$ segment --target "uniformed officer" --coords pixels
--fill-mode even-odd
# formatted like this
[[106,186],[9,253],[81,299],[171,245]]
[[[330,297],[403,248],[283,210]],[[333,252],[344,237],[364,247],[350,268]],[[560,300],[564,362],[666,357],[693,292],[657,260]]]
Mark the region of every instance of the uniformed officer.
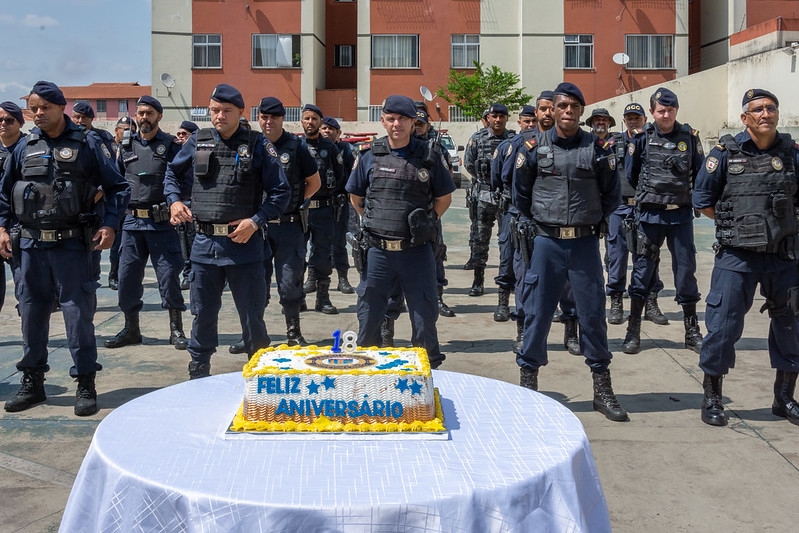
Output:
[[515,130],[507,130],[508,110],[504,104],[496,103],[489,108],[487,117],[488,127],[479,135],[475,134],[467,144],[464,156],[464,166],[473,178],[470,191],[470,195],[476,207],[470,230],[470,263],[474,268],[474,280],[468,296],[481,296],[484,292],[484,278],[490,243],[491,234],[498,211],[498,200],[491,190],[490,177],[491,162],[498,146],[502,141],[515,135]]
[[638,213],[638,234],[637,251],[639,255],[635,258],[629,290],[631,307],[626,336],[622,346],[623,353],[635,354],[640,351],[641,314],[653,286],[661,247],[666,240],[672,256],[672,267],[676,289],[676,300],[683,308],[685,334],[685,347],[699,353],[701,349],[702,339],[696,313],[696,304],[700,298],[696,277],[696,253],[694,243],[693,223],[694,215],[691,198],[695,178],[704,161],[703,149],[697,132],[687,124],[681,124],[676,120],[679,104],[676,94],[665,88],[658,88],[650,99],[650,112],[654,120],[628,144],[628,156],[625,160],[625,171],[630,184],[635,188]]
[[[351,294],[355,292],[348,279],[349,261],[346,239],[346,235],[349,230],[350,210],[349,196],[344,189],[346,179],[341,181],[340,187],[334,198],[334,230],[332,259],[338,275],[337,290],[345,294]],[[354,153],[350,143],[341,140],[342,131],[340,125],[334,117],[323,117],[322,125],[320,129],[321,135],[334,143],[342,155],[342,172],[348,178],[354,163]]]
[[392,95],[383,102],[381,121],[388,135],[374,141],[369,149],[362,151],[357,158],[347,186],[353,206],[362,217],[363,238],[369,246],[357,292],[359,296],[357,310],[359,322],[358,345],[363,346],[377,346],[380,341],[380,328],[386,313],[388,299],[397,282],[405,296],[412,324],[412,345],[426,349],[433,369],[439,367],[445,357],[440,351],[436,327],[438,312],[436,301],[436,280],[433,244],[436,238],[436,220],[442,216],[451,203],[451,194],[455,189],[455,183],[439,157],[429,157],[428,144],[413,137],[416,109],[412,100],[406,96]]
[[[192,313],[194,317],[188,349],[191,359],[188,369],[190,380],[210,376],[210,359],[218,344],[218,318],[224,286],[228,283],[239,316],[248,355],[271,344],[263,318],[266,302],[266,291],[264,270],[265,248],[262,230],[267,221],[279,217],[287,206],[291,193],[273,146],[261,134],[241,127],[239,121],[244,112],[244,101],[240,91],[227,84],[215,86],[210,98],[209,111],[213,128],[203,128],[193,134],[167,168],[164,191],[170,205],[171,221],[174,225],[194,220],[197,233],[191,252],[192,269],[190,293]],[[183,196],[181,182],[191,182],[191,210],[180,200]]]
[[[97,361],[96,340],[93,321],[96,304],[97,281],[93,251],[110,248],[129,197],[128,185],[113,164],[110,151],[94,132],[80,128],[65,114],[66,100],[60,89],[52,82],[40,81],[33,86],[28,102],[36,125],[8,158],[0,192],[0,255],[6,258],[17,256],[19,261],[18,290],[23,339],[23,356],[16,366],[23,373],[22,385],[16,395],[4,404],[7,411],[21,411],[45,400],[45,373],[49,371],[48,354],[49,321],[55,298],[60,303],[73,364],[69,374],[77,379],[75,415],[87,416],[97,412],[95,376],[102,367]],[[101,223],[97,219],[97,201],[103,202]],[[97,194],[102,185],[103,195]]]
[[[184,260],[184,264],[182,272],[180,285],[182,290],[188,290],[190,286],[189,277],[190,279],[191,265],[190,254],[195,234],[193,223],[182,223],[177,226]],[[178,144],[183,145],[193,133],[199,129],[196,123],[184,119],[181,123],[175,135],[175,140]],[[183,200],[185,204],[190,208],[190,197]]]
[[[2,177],[6,161],[16,146],[24,137],[21,132],[21,128],[24,124],[24,119],[22,111],[17,104],[9,101],[0,103],[0,177]],[[4,301],[6,288],[5,259],[0,262],[0,312],[2,309]],[[16,279],[16,269],[18,265],[12,258],[7,259],[12,272],[13,279]]]
[[331,257],[334,235],[334,207],[336,195],[344,192],[343,185],[346,181],[343,170],[343,158],[335,144],[320,134],[320,129],[324,115],[320,108],[311,104],[306,104],[302,113],[302,124],[306,146],[316,160],[321,181],[321,187],[314,195],[309,203],[308,226],[305,239],[310,242],[310,249],[307,281],[304,287],[306,293],[316,292],[315,310],[327,314],[337,314],[338,310],[331,302],[329,296],[330,277],[333,267]]
[[[108,275],[108,287],[113,290],[118,290],[118,275],[120,254],[119,253],[122,235],[122,227],[120,226],[115,236],[114,242],[109,251],[110,269]],[[115,161],[118,155],[119,146],[126,132],[130,132],[128,136],[136,132],[136,128],[135,123],[127,115],[119,118],[115,126],[113,149],[112,153]],[[120,223],[124,223],[124,216],[122,216]]]
[[114,154],[118,154],[118,147],[127,131],[131,131],[131,134],[135,132],[135,125],[129,116],[123,116],[118,119],[114,129]]
[[143,305],[143,281],[148,258],[151,262],[157,278],[162,308],[169,310],[169,341],[176,349],[185,350],[189,344],[183,330],[182,312],[186,309],[180,286],[179,278],[183,265],[179,235],[169,221],[170,216],[164,193],[164,176],[167,165],[181,149],[173,136],[161,130],[159,124],[163,116],[162,103],[150,95],[142,95],[136,103],[135,118],[139,133],[124,138],[120,144],[117,165],[130,185],[131,197],[122,227],[123,236],[120,251],[120,260],[118,301],[125,318],[125,326],[114,338],[104,341],[105,348],[118,348],[142,342],[139,315]]
[[72,119],[74,123],[84,128],[88,131],[93,131],[98,135],[109,150],[113,153],[115,143],[114,136],[109,132],[103,129],[93,127],[93,122],[95,117],[95,113],[91,105],[88,102],[80,101],[73,105]]
[[608,367],[612,356],[608,349],[603,288],[604,282],[598,240],[603,221],[620,203],[620,188],[614,152],[603,148],[604,144],[594,135],[582,130],[578,122],[586,104],[580,89],[571,83],[560,83],[554,92],[555,127],[537,138],[534,148],[517,156],[516,168],[523,171],[515,174],[513,201],[521,216],[535,223],[536,236],[529,269],[526,274],[523,301],[525,316],[525,330],[522,353],[516,358],[520,368],[520,385],[537,391],[539,368],[547,363],[547,340],[552,316],[567,280],[571,280],[581,332],[582,351],[592,372],[594,393],[593,407],[612,421],[627,420],[627,413],[619,404],[613,391]]
[[717,242],[714,246],[716,253],[705,317],[708,332],[702,345],[699,364],[704,373],[701,418],[706,424],[722,426],[728,422],[722,401],[722,380],[735,364],[735,343],[742,337],[745,315],[751,308],[757,284],[766,302],[761,311],[767,309],[770,317],[768,344],[771,366],[776,370],[772,413],[799,426],[799,406],[794,396],[799,367],[799,327],[796,298],[799,287],[799,273],[796,262],[799,251],[799,228],[795,214],[799,205],[799,146],[789,135],[778,133],[779,102],[775,94],[763,89],[750,89],[743,95],[741,119],[745,129],[735,136],[725,135],[711,152],[697,176],[692,205],[715,222]]

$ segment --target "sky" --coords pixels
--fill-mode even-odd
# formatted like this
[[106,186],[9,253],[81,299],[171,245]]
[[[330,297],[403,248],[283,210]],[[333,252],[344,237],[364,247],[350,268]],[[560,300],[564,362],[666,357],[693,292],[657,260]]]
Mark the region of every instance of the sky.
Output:
[[22,107],[25,103],[20,97],[28,94],[35,83],[40,80],[52,81],[60,86],[88,85],[94,82],[137,82],[142,85],[151,85],[151,0],[1,0],[0,8],[0,101],[11,100]]

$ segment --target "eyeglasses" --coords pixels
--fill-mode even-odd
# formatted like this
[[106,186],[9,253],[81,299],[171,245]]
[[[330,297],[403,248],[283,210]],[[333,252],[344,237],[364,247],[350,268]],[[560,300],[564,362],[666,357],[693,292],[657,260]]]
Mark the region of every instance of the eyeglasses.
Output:
[[176,136],[181,137],[190,135],[190,132],[186,131],[178,131],[176,134]]
[[0,123],[2,123],[6,125],[11,125],[15,123],[16,121],[16,119],[12,117],[7,117],[3,118],[0,118]]
[[760,106],[749,110],[745,113],[754,116],[761,116],[766,110],[770,114],[776,114],[778,111],[778,107],[775,105],[768,105],[764,106]]

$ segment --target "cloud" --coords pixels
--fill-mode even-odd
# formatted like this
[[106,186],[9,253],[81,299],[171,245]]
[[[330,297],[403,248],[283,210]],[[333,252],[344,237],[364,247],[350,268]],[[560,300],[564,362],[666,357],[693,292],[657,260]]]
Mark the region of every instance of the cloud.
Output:
[[20,21],[23,26],[31,28],[39,28],[43,29],[47,27],[59,26],[61,22],[51,17],[43,16],[39,16],[31,14],[28,14]]
[[1,59],[0,60],[0,66],[4,72],[12,71],[16,70],[20,70],[24,65],[23,63],[14,59],[10,57],[6,57]]
[[13,16],[6,14],[0,14],[0,23],[8,25],[12,25],[15,24],[15,20]]

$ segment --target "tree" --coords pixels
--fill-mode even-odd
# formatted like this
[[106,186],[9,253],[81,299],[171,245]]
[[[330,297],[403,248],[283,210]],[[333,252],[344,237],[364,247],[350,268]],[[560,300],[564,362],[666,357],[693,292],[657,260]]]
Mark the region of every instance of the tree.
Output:
[[523,88],[518,87],[520,77],[516,74],[509,72],[505,72],[495,65],[485,69],[481,63],[474,61],[476,71],[472,74],[463,74],[455,70],[450,71],[449,80],[445,88],[439,87],[435,94],[451,104],[457,105],[465,115],[479,117],[494,102],[504,103],[512,114],[531,100],[532,96],[525,93]]

